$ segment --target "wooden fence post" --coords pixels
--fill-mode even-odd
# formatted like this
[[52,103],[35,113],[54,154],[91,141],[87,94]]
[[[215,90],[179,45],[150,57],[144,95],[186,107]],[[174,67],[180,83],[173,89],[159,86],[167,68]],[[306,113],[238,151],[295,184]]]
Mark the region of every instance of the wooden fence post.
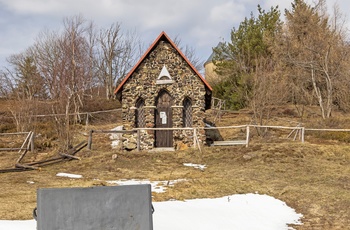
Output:
[[305,127],[302,127],[301,130],[301,142],[304,143],[304,137],[305,131]]
[[193,128],[193,148],[196,148],[196,130],[197,129]]
[[34,140],[35,134],[36,133],[32,132],[31,137],[31,141],[30,145],[31,149],[31,152],[34,152],[35,151]]
[[[197,131],[195,137],[198,148],[201,153],[202,153],[202,151],[200,145],[199,138],[198,140]],[[194,130],[196,130],[195,127]]]
[[89,125],[89,119],[90,113],[86,113],[86,120],[85,129],[86,131]]
[[140,131],[138,128],[137,133],[137,150],[139,153],[140,149]]
[[88,144],[88,149],[91,150],[92,150],[92,138],[93,130],[91,130],[89,131]]
[[249,143],[250,129],[249,125],[247,125],[246,132],[246,147],[248,147]]

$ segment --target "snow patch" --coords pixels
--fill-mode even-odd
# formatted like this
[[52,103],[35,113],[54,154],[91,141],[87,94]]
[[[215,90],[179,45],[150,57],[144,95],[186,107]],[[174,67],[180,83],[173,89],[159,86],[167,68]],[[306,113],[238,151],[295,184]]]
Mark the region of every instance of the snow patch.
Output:
[[160,181],[139,180],[124,180],[106,181],[106,182],[110,184],[125,185],[131,185],[146,184],[150,184],[152,192],[159,193],[164,193],[168,187],[174,186],[174,184],[183,181],[187,181],[184,179],[177,179],[179,180]]
[[297,214],[294,209],[290,208],[283,202],[267,195],[251,194],[242,194],[213,199],[200,199],[181,201],[153,202],[155,213],[153,214],[154,222],[154,229],[160,229],[175,230],[179,229],[186,230],[194,229],[209,230],[215,229],[226,230],[234,229],[247,230],[286,230],[291,229],[287,224],[293,224],[300,225],[301,214]]
[[[153,216],[153,229],[160,230],[164,229],[169,230],[190,230],[194,229],[209,230],[217,229],[224,230],[238,229],[241,230],[288,230],[293,229],[287,225],[292,224],[301,225],[300,219],[303,215],[295,213],[295,210],[289,207],[283,202],[267,195],[251,194],[241,194],[212,199],[200,199],[180,201],[152,202],[155,209]],[[36,221],[32,220],[18,221],[0,220],[0,229],[23,230],[36,230]]]
[[65,177],[77,179],[82,178],[82,175],[75,174],[65,173],[57,173],[56,176],[61,177]]
[[189,167],[193,167],[197,169],[199,169],[203,171],[207,166],[205,165],[197,164],[189,163],[185,163],[182,165]]

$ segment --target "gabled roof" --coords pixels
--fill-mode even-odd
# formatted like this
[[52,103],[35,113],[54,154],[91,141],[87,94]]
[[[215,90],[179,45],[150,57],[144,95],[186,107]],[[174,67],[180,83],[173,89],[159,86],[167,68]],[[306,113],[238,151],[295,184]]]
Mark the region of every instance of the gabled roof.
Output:
[[[218,49],[222,52],[222,54],[224,57],[224,59],[229,59],[227,54],[224,52],[221,51],[224,51],[225,49],[225,43],[221,42],[219,42],[217,46],[214,48],[212,49]],[[204,64],[204,66],[209,63],[213,62],[213,61],[215,54],[214,50],[213,50],[211,54],[207,60]]]
[[156,47],[159,42],[160,41],[164,39],[168,41],[172,46],[184,59],[190,67],[202,81],[207,88],[211,91],[213,91],[211,87],[208,83],[201,75],[182,52],[168,36],[164,31],[163,31],[152,44],[137,63],[126,76],[118,86],[114,92],[114,94],[116,94],[121,90],[128,79],[140,65],[144,60],[151,52]]

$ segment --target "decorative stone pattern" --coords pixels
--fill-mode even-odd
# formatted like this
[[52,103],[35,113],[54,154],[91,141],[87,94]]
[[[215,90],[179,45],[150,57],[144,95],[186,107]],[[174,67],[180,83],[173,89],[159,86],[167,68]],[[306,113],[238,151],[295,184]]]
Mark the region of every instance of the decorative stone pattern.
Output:
[[[172,97],[172,113],[173,127],[183,127],[183,100],[187,97],[191,99],[192,105],[192,117],[193,127],[204,127],[205,107],[205,97],[208,92],[206,87],[203,82],[182,56],[177,51],[166,39],[161,39],[143,60],[138,67],[127,80],[123,86],[121,95],[124,129],[129,130],[135,128],[135,106],[138,99],[143,98],[145,102],[145,118],[146,128],[151,128],[155,127],[155,116],[154,112],[156,104],[156,99],[160,90],[166,90]],[[173,141],[175,149],[179,145],[193,146],[193,131],[187,130],[173,130]],[[140,146],[141,149],[151,149],[154,147],[155,139],[153,130],[142,130],[140,137],[141,141]],[[162,84],[156,83],[158,77],[164,65],[165,65],[169,73],[173,83],[169,84]],[[136,147],[130,142],[136,142],[136,134],[133,135],[124,135],[124,146],[129,146]],[[203,130],[197,130],[198,139],[203,143],[205,140],[205,134]]]

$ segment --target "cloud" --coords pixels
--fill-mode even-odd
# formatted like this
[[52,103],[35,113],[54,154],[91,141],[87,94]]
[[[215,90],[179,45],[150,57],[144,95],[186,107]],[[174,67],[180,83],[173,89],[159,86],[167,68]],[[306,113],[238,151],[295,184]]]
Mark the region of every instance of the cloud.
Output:
[[244,5],[239,3],[236,3],[232,1],[229,1],[213,7],[210,13],[210,19],[215,22],[228,22],[226,21],[236,22],[242,19],[242,16],[244,19],[244,16],[246,9]]
[[229,35],[230,31],[234,25],[241,21],[249,8],[249,4],[243,4],[241,0],[162,0],[72,0],[0,0],[0,23],[2,30],[0,33],[0,50],[2,51],[0,55],[0,66],[4,63],[5,55],[13,54],[24,50],[30,46],[41,30],[48,28],[51,30],[57,30],[62,28],[62,22],[63,18],[80,14],[88,20],[92,21],[98,26],[106,28],[116,22],[121,23],[123,29],[130,30],[136,29],[146,44],[150,44],[162,30],[167,32],[171,38],[178,36],[182,41],[183,45],[188,45],[194,47],[197,51],[199,56],[205,59],[210,55],[212,47],[216,45],[223,34]]
[[[147,47],[158,35],[161,31],[165,31],[172,38],[178,36],[181,40],[183,45],[188,45],[196,49],[199,57],[205,59],[211,54],[211,48],[223,39],[228,41],[232,27],[237,27],[252,11],[256,16],[257,4],[261,4],[264,9],[268,10],[273,6],[279,5],[282,15],[285,7],[291,8],[291,1],[269,0],[259,2],[253,0],[141,0],[23,0],[0,0],[0,66],[4,65],[5,58],[12,54],[20,52],[32,45],[39,32],[44,29],[57,30],[62,28],[62,18],[81,15],[87,19],[93,21],[97,26],[105,28],[116,22],[121,23],[123,30],[137,30]],[[340,6],[349,6],[350,2],[344,0],[339,2]],[[337,0],[328,0],[332,2]]]
[[31,1],[23,0],[10,0],[12,1],[1,0],[0,2],[9,10],[14,12],[17,14],[46,14],[51,13],[55,11],[60,11],[62,4],[65,0],[61,2],[56,1],[52,0],[45,1],[41,0],[35,0]]

